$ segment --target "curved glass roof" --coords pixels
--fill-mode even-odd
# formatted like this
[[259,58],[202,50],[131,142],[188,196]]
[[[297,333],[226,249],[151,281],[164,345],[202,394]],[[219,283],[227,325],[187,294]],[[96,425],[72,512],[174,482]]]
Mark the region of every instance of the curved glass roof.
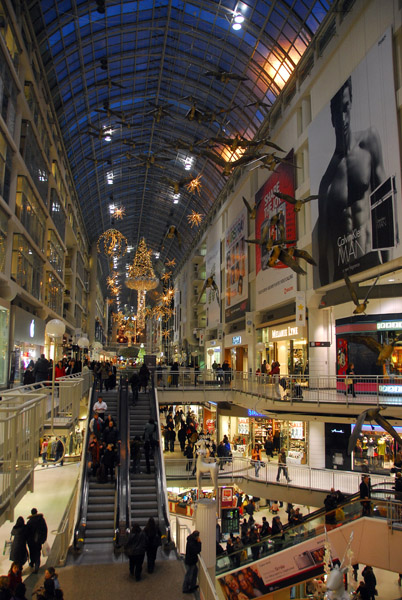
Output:
[[[161,253],[161,259],[183,259],[195,236],[196,228],[191,228],[187,218],[191,211],[207,214],[226,182],[222,161],[231,159],[232,148],[210,139],[218,137],[254,139],[275,100],[331,7],[333,0],[257,0],[253,1],[213,0],[33,0],[29,7],[63,136],[90,240],[95,241],[103,231],[111,227],[111,206],[124,207],[125,217],[114,224],[134,248],[144,236],[149,249]],[[202,176],[200,193],[191,193],[186,187],[188,178]],[[181,237],[165,238],[168,227],[174,223]],[[235,20],[243,20],[237,31],[233,27]]]

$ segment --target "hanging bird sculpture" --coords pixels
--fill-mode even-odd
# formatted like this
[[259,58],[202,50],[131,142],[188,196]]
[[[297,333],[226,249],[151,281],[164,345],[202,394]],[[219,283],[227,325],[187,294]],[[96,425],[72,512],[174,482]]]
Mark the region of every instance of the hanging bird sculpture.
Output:
[[378,276],[374,282],[368,290],[364,299],[362,303],[360,303],[357,294],[355,286],[352,283],[348,275],[344,272],[344,279],[352,300],[356,307],[352,314],[358,314],[365,313],[368,303],[368,298],[372,290],[378,281],[379,277]]
[[281,199],[293,205],[296,213],[300,211],[302,206],[307,203],[315,199],[318,199],[319,195],[311,195],[304,199],[297,199],[290,195],[284,193],[278,192],[274,194]]
[[[349,439],[348,448],[349,456],[355,447],[363,426],[364,422],[367,421],[371,422],[374,421],[394,438],[402,448],[402,439],[393,427],[380,413],[383,407],[374,408],[363,411],[358,417],[353,431]],[[370,426],[374,429],[373,425]]]
[[176,237],[180,250],[181,248],[181,243],[182,245],[180,233],[175,225],[170,225],[168,228],[163,241],[162,249],[163,249],[165,240],[168,239],[172,239]]
[[197,302],[198,305],[204,292],[207,288],[212,288],[215,292],[217,296],[217,300],[219,304],[219,289],[215,281],[213,276],[211,274],[205,281]]
[[245,197],[243,195],[242,199],[247,209],[250,219],[254,220],[256,217],[257,206],[255,202],[252,208],[249,203]]
[[399,335],[394,338],[391,343],[386,343],[382,344],[372,337],[368,336],[358,335],[349,335],[348,340],[354,343],[364,345],[368,348],[374,352],[378,354],[376,364],[380,366],[390,359],[396,344],[402,341],[402,335]]

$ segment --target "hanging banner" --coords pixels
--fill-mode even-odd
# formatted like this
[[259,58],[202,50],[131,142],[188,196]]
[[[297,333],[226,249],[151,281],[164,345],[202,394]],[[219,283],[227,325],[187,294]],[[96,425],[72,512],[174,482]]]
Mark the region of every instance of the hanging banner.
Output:
[[226,286],[225,285],[226,304],[225,317],[227,323],[241,316],[248,308],[248,276],[247,253],[247,245],[245,241],[247,234],[247,210],[243,209],[239,216],[234,220],[226,231],[225,242]]
[[220,302],[221,288],[220,281],[221,283],[220,270],[220,242],[218,241],[206,254],[205,260],[206,268],[206,278],[212,277],[218,288],[218,292],[212,287],[208,287],[206,290],[206,311],[207,319],[206,323],[208,328],[213,328],[218,326],[221,322],[220,315]]
[[300,326],[306,326],[306,306],[305,291],[300,291],[296,293],[296,324]]

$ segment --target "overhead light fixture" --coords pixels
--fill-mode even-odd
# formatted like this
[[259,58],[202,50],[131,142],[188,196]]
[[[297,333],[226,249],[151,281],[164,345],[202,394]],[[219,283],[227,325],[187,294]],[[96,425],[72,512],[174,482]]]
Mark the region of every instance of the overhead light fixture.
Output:
[[238,23],[233,23],[232,28],[235,30],[239,30],[243,27],[240,26],[242,25]]
[[176,194],[174,194],[173,197],[173,202],[174,204],[178,204],[179,202],[180,197],[180,193]]
[[239,13],[234,17],[234,23],[238,24],[242,24],[243,23],[245,19],[243,15]]

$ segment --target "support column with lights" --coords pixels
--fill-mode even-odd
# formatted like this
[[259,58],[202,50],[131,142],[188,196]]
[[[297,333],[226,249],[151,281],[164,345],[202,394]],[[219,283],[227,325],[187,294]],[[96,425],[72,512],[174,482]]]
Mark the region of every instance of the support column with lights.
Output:
[[97,285],[97,278],[98,256],[96,244],[93,244],[91,249],[90,266],[89,294],[89,299],[88,304],[89,308],[88,321],[88,332],[90,343],[93,344],[95,340],[95,329],[96,307]]

